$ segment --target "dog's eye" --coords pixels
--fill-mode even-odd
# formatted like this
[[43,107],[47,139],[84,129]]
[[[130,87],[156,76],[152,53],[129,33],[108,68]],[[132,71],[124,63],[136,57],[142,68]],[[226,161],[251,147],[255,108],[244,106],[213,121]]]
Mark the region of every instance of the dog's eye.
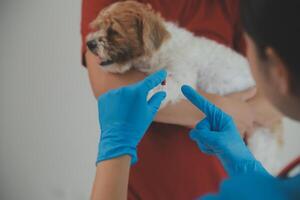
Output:
[[110,27],[109,29],[108,27],[107,34],[109,36],[114,36],[119,35],[119,33]]

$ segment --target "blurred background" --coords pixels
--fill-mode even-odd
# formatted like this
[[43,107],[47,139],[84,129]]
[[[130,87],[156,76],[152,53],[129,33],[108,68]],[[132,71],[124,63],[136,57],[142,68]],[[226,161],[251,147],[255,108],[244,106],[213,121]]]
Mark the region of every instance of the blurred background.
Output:
[[[80,43],[80,18],[81,0],[0,0],[0,97],[0,200],[45,200],[61,199],[65,200],[88,199],[94,175],[99,131],[98,126],[96,102],[90,89],[87,71],[81,66]],[[284,123],[286,142],[283,152],[278,156],[285,164],[300,153],[300,125],[286,118]]]

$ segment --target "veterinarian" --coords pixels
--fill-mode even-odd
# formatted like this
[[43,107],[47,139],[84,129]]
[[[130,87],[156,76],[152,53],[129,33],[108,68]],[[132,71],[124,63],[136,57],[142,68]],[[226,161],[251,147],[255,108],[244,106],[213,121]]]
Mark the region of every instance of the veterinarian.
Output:
[[[283,2],[278,0],[243,0],[241,6],[241,10],[247,44],[247,53],[257,85],[262,89],[267,97],[283,114],[300,121],[300,82],[299,78],[300,74],[299,48],[300,44],[300,24],[296,22],[300,17],[300,3],[296,1]],[[101,135],[97,160],[97,171],[92,194],[92,199],[126,199],[129,171],[130,166],[138,162],[137,147],[155,116],[163,99],[168,95],[164,92],[155,93],[147,102],[148,92],[163,81],[166,77],[166,71],[160,71],[135,84],[113,90],[100,96],[98,100],[99,116]],[[182,92],[189,101],[207,116],[198,123],[190,133],[190,138],[195,141],[202,152],[216,156],[222,163],[229,175],[229,179],[223,182],[218,193],[201,197],[206,200],[218,199],[300,199],[300,175],[284,179],[272,177],[253,156],[244,143],[232,118],[220,109],[200,95],[189,86],[182,86]],[[190,163],[173,163],[187,165],[188,168]],[[143,186],[147,188],[147,183]],[[173,188],[177,190],[182,188]]]

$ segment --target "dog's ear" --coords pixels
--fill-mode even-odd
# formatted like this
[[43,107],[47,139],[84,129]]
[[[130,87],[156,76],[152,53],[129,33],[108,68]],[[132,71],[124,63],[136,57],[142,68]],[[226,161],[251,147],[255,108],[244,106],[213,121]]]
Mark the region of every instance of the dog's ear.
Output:
[[142,21],[140,25],[142,42],[143,42],[145,54],[148,55],[152,52],[158,49],[162,44],[162,43],[170,37],[170,34],[166,29],[163,23],[163,20],[159,15],[147,12],[143,14]]
[[92,30],[98,29],[99,28],[98,25],[97,19],[95,19],[89,24],[89,28]]

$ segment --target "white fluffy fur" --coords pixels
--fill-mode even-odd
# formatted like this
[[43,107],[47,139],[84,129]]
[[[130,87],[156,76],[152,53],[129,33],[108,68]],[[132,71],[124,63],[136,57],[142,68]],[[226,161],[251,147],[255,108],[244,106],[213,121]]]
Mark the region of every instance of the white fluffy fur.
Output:
[[[192,33],[185,30],[170,22],[165,22],[165,26],[171,35],[171,38],[163,44],[157,52],[149,58],[141,58],[131,63],[135,68],[143,72],[152,73],[162,68],[166,69],[169,75],[166,81],[164,88],[167,92],[167,98],[163,105],[169,102],[175,102],[183,98],[180,88],[184,83],[196,88],[198,87],[207,92],[223,95],[244,90],[254,86],[255,84],[251,74],[247,60],[242,56],[229,48],[203,37],[195,37]],[[271,173],[275,173],[279,171],[277,156],[280,149],[280,145],[278,141],[277,134],[273,134],[271,130],[264,128],[258,128],[248,142],[250,148],[255,155]],[[162,88],[156,88],[155,91]]]

